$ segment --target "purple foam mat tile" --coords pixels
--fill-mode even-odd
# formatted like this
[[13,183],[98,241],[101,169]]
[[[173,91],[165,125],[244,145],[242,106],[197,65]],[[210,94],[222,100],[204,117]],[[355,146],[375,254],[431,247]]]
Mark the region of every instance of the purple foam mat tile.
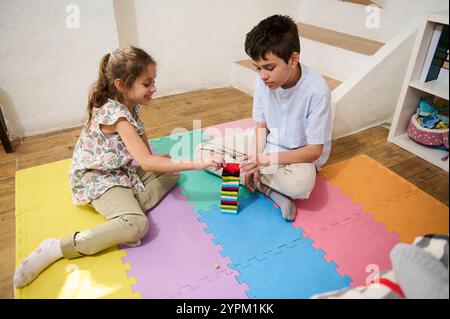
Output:
[[[172,221],[176,221],[179,217],[190,214],[194,214],[193,211],[193,206],[187,203],[187,197],[182,194],[182,189],[178,187],[175,187],[162,199],[160,203],[153,208],[147,211],[147,215],[150,223],[156,223],[164,221],[168,222]],[[160,205],[164,205],[161,208]]]
[[[231,276],[224,273],[222,273],[211,280],[210,278],[204,278],[199,281],[196,286],[186,286],[180,289],[174,297],[178,299],[248,299],[247,293],[250,289],[246,283],[239,283],[235,276]],[[240,273],[236,271],[236,275]]]
[[175,298],[172,294],[168,293],[164,294],[158,297],[158,299],[175,299]]
[[[177,200],[177,189],[174,194],[170,194],[161,201],[151,212],[148,216],[150,223],[148,234],[142,240],[141,247],[125,248],[127,255],[122,260],[132,265],[127,275],[136,277],[135,290],[140,292],[143,298],[159,298],[166,294],[174,295],[182,286],[189,286],[196,287],[196,283],[203,278],[214,278],[222,273],[228,275],[234,271],[228,267],[229,259],[222,256],[219,251],[219,247],[214,246],[208,234],[204,230],[204,226],[197,219],[194,213],[184,214],[191,209],[185,200]],[[178,218],[167,218],[174,211]],[[241,289],[237,281],[233,284],[237,286],[229,289]],[[232,285],[232,280],[226,283]],[[216,263],[219,267],[215,267]]]

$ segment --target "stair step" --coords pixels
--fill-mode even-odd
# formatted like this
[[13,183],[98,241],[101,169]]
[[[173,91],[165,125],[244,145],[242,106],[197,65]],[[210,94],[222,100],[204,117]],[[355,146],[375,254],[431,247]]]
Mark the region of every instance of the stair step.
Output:
[[[322,75],[326,81],[330,90],[331,91],[332,91],[338,86],[342,83],[342,82],[322,74]],[[249,60],[242,60],[234,62],[244,67],[256,72],[255,68],[252,63],[252,60],[248,59]]]
[[365,55],[374,55],[384,44],[384,43],[376,41],[331,30],[307,24],[299,22],[297,25],[299,29],[299,33],[300,37],[323,43]]
[[367,6],[370,5],[374,5],[380,7],[379,5],[369,0],[340,0],[343,2],[349,2],[353,3]]

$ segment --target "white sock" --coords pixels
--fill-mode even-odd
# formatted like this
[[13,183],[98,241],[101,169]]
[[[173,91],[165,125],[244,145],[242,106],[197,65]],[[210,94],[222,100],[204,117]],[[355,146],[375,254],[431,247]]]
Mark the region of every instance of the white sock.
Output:
[[294,221],[296,217],[297,213],[297,210],[295,205],[293,201],[288,197],[275,191],[275,190],[269,188],[269,189],[266,193],[266,195],[272,199],[280,208],[282,212],[282,217],[287,220],[290,221]]
[[21,288],[27,285],[35,279],[39,273],[40,273],[51,264],[59,259],[63,257],[60,246],[60,239],[50,238],[43,241],[37,249],[22,262],[16,270],[14,276],[13,280],[15,288]]

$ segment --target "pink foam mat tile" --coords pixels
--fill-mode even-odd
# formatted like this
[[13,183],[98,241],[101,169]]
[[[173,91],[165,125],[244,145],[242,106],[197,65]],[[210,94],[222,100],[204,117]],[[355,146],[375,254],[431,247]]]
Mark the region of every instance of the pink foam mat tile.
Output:
[[296,219],[293,225],[304,230],[304,236],[314,240],[313,246],[317,249],[321,249],[327,254],[323,257],[328,261],[334,261],[338,266],[337,272],[342,275],[346,274],[353,279],[352,286],[365,285],[365,278],[370,274],[366,272],[366,267],[373,265],[382,271],[391,268],[389,257],[390,250],[399,242],[399,235],[387,230],[385,224],[374,220],[373,215],[364,211],[362,205],[354,203],[350,197],[341,193],[341,191],[327,180],[318,175],[314,189],[309,198],[305,200],[297,200],[296,204],[298,211]]
[[393,247],[400,242],[398,234],[386,230],[385,224],[374,221],[369,214],[360,214],[341,222],[320,230],[313,234],[305,234],[305,236],[314,240],[313,247],[322,249],[326,254],[324,257],[327,261],[333,261],[339,266],[337,270],[339,274],[347,274],[352,280],[352,287],[365,285],[367,277],[371,275],[371,268],[381,272],[392,268],[389,255]]
[[211,126],[205,128],[205,133],[212,138],[223,137],[227,135],[234,135],[238,133],[242,133],[255,127],[257,125],[252,118],[247,118],[245,119],[239,120],[225,123]]
[[198,221],[195,214],[183,197],[178,197],[179,190],[175,189],[158,204],[148,215],[150,223],[148,234],[144,237],[140,246],[126,249],[127,256],[123,257],[123,262],[128,262],[132,266],[127,275],[136,277],[136,283],[133,287],[134,291],[139,291],[144,298],[165,298],[164,296],[176,296],[182,287],[189,287],[195,289],[200,287],[200,280],[205,279],[213,281],[218,276],[231,276],[231,280],[224,280],[222,284],[227,284],[231,296],[234,291],[238,297],[243,288],[234,277],[235,271],[227,267],[231,260],[227,257],[223,257],[220,253],[221,247],[213,244],[211,240],[211,234],[207,234],[204,230],[205,225]]
[[316,233],[322,229],[326,228],[364,213],[362,206],[354,203],[350,197],[342,195],[339,189],[338,189],[329,182],[318,174],[315,186],[309,198],[305,200],[296,200],[297,216],[292,226],[302,228],[308,234],[312,234]]

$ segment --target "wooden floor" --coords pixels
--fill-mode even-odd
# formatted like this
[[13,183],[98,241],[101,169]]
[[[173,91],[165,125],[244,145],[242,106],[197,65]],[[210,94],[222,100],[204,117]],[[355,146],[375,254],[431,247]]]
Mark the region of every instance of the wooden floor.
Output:
[[[13,154],[5,154],[2,147],[0,151],[0,298],[13,298],[12,276],[15,268],[15,172],[20,169],[26,168],[64,159],[71,158],[75,142],[79,136],[80,128],[76,128],[55,133],[26,138],[21,141],[12,142],[16,150]],[[252,98],[234,89],[226,88],[206,90],[193,92],[156,99],[142,111],[142,119],[147,125],[147,136],[151,138],[170,134],[173,128],[180,127],[190,130],[193,126],[193,120],[201,119],[202,127],[245,118],[251,117]],[[334,141],[330,158],[328,164],[336,163],[359,154],[367,154],[448,206],[448,192],[449,186],[448,173],[409,153],[394,145],[387,143],[388,129],[381,127],[375,127],[360,133]]]

